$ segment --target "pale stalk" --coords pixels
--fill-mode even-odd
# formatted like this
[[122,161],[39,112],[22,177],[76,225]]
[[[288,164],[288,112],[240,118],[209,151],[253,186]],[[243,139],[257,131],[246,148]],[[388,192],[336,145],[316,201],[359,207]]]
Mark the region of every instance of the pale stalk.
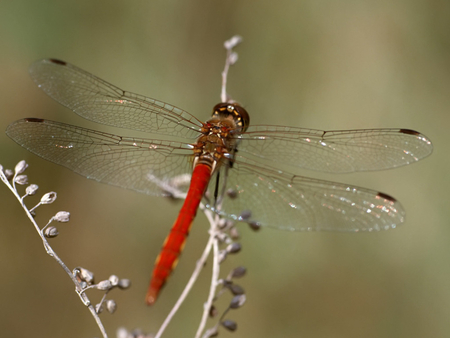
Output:
[[[51,247],[43,233],[43,232],[35,221],[33,217],[15,188],[15,184],[11,185],[4,174],[2,169],[0,171],[0,178],[16,197],[33,225],[34,225],[35,229],[43,242],[44,247],[48,255],[54,258],[56,261],[63,269],[70,278],[75,285],[76,291],[84,305],[87,306],[95,320],[104,338],[108,337],[105,329],[94,307],[90,302],[87,296],[84,292],[80,284],[76,278],[70,270]],[[16,176],[14,174],[13,183]]]

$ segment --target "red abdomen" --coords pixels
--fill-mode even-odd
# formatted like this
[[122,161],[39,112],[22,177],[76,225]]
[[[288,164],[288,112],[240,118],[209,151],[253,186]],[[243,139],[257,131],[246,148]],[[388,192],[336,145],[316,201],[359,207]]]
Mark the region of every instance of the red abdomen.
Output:
[[155,302],[160,290],[164,285],[170,274],[177,264],[178,258],[183,248],[192,223],[195,217],[197,209],[208,185],[211,175],[211,167],[206,164],[198,164],[194,168],[189,189],[186,198],[177,218],[168,236],[165,241],[162,249],[155,262],[155,266],[153,272],[146,298],[146,304],[151,305]]

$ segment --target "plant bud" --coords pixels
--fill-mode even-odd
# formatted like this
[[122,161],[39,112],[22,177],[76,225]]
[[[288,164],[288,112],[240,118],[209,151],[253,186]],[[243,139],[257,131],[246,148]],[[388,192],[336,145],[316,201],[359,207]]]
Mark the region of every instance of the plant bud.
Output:
[[51,193],[46,193],[41,199],[41,204],[50,204],[54,202],[56,200],[57,196],[56,192],[49,192]]
[[56,227],[50,226],[45,229],[44,234],[45,237],[50,238],[56,237],[59,233]]
[[17,184],[22,185],[28,184],[28,179],[27,175],[18,175],[17,177],[16,175],[15,181]]
[[26,160],[23,160],[19,162],[15,167],[15,173],[17,174],[21,174],[27,169],[28,165],[25,161]]
[[111,289],[112,286],[110,281],[109,280],[105,280],[100,282],[96,285],[96,288],[99,290],[105,291]]
[[34,184],[30,184],[32,185],[27,186],[26,190],[26,194],[29,196],[31,196],[35,194],[38,189],[38,185]]
[[54,217],[55,220],[59,222],[68,222],[70,218],[70,213],[65,211],[59,211]]

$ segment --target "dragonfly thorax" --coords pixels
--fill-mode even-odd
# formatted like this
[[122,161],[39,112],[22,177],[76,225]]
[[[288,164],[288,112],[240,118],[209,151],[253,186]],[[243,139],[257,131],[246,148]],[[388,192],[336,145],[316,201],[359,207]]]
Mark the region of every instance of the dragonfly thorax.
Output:
[[194,144],[194,166],[200,163],[208,164],[214,170],[220,166],[225,158],[229,159],[237,146],[238,136],[248,127],[249,121],[249,117],[245,109],[236,104],[226,103],[219,103],[214,109],[211,119],[204,123],[201,131],[202,135],[197,140],[196,144]]

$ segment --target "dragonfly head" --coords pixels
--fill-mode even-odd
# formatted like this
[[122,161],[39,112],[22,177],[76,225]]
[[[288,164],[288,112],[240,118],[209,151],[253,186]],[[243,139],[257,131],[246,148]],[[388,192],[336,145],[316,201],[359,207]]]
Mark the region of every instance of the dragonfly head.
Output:
[[236,125],[236,127],[240,129],[241,132],[244,132],[248,128],[250,120],[249,115],[245,109],[236,103],[219,103],[213,108],[213,112],[212,117],[215,117],[223,119],[232,119]]

